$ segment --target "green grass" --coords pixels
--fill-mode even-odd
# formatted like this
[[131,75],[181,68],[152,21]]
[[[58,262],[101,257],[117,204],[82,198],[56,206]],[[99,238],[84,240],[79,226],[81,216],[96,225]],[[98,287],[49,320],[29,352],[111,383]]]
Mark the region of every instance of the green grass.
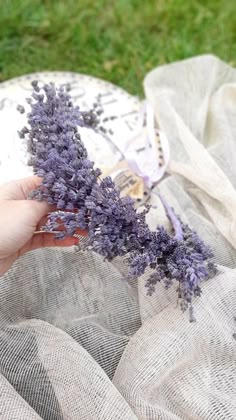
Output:
[[161,64],[205,53],[214,53],[224,60],[232,64],[236,63],[236,23],[235,0],[115,0],[113,5],[111,0],[0,0],[0,81],[26,73],[43,70],[67,70],[86,73],[109,80],[135,94],[141,94],[144,75],[151,69]]

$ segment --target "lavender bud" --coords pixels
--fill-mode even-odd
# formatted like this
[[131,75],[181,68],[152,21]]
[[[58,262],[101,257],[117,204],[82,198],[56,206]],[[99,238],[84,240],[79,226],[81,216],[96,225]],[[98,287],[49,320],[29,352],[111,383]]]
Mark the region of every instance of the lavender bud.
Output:
[[22,115],[25,111],[25,108],[21,105],[17,105],[17,108],[16,108],[18,112],[20,112]]

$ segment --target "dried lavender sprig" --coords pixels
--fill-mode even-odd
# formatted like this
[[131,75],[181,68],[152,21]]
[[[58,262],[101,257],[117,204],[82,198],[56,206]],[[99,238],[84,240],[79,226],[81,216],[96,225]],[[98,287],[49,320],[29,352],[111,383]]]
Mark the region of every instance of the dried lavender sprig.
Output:
[[96,130],[99,125],[99,119],[95,108],[88,112],[81,111],[79,107],[74,106],[68,93],[62,88],[56,89],[53,84],[45,85],[41,90],[36,82],[32,83],[34,91],[28,102],[31,107],[31,111],[28,115],[29,128],[24,126],[19,135],[27,138],[28,150],[31,156],[30,163],[34,169],[34,173],[42,178],[42,183],[32,195],[34,199],[45,200],[50,204],[55,204],[58,210],[49,214],[45,230],[55,231],[62,222],[65,230],[56,234],[58,238],[75,235],[77,228],[88,230],[88,240],[86,244],[89,248],[110,260],[117,256],[129,255],[130,273],[131,277],[138,277],[149,267],[155,271],[149,278],[146,285],[149,294],[154,293],[156,282],[163,281],[166,287],[170,287],[175,279],[178,283],[177,293],[184,311],[188,306],[192,312],[192,298],[201,294],[200,282],[209,275],[212,267],[210,263],[211,253],[196,234],[179,220],[163,198],[162,200],[175,232],[174,236],[169,235],[163,227],[159,226],[155,232],[150,231],[145,221],[146,210],[139,214],[134,208],[132,199],[128,197],[122,197],[110,177],[100,180],[101,171],[88,159],[87,152],[81,139],[78,128],[83,126]]
[[[168,204],[161,194],[160,197],[166,212],[171,222],[174,233],[172,237],[172,250],[162,248],[164,253],[159,255],[156,261],[156,266],[152,265],[155,271],[149,278],[146,284],[149,296],[154,292],[157,282],[163,281],[166,288],[169,288],[173,283],[174,278],[179,283],[177,288],[178,296],[180,300],[181,308],[184,312],[188,307],[191,323],[195,320],[193,313],[192,298],[201,295],[201,289],[200,285],[203,280],[216,274],[216,265],[212,262],[213,254],[209,247],[200,239],[196,232],[192,231],[188,225],[184,225],[180,218],[176,215],[174,211]],[[163,233],[160,227],[156,230],[159,231],[160,240]],[[171,237],[165,243],[170,243]]]
[[179,219],[175,214],[172,208],[170,207],[165,199],[161,193],[159,193],[159,196],[162,203],[165,209],[167,215],[171,223],[175,233],[175,238],[178,240],[182,241],[183,239],[183,232],[180,220]]

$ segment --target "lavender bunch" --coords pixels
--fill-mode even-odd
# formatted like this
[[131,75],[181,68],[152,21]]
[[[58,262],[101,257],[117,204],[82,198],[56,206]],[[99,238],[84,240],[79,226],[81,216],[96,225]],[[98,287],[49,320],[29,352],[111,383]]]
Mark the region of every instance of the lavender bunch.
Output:
[[167,289],[172,286],[174,280],[178,282],[177,291],[178,297],[182,311],[185,311],[189,307],[190,321],[195,321],[192,304],[193,298],[201,295],[201,289],[200,285],[203,280],[216,274],[216,265],[212,262],[213,254],[211,250],[199,237],[196,232],[192,231],[188,225],[182,223],[181,219],[175,215],[174,211],[160,194],[161,200],[172,225],[173,233],[171,236],[163,227],[159,226],[156,231],[152,233],[152,239],[141,256],[135,251],[130,260],[131,274],[139,275],[143,274],[147,266],[150,266],[154,271],[149,277],[146,283],[147,293],[151,296],[155,290],[156,284],[162,281]]
[[[141,212],[135,210],[133,200],[129,197],[121,197],[119,192],[112,180],[108,177],[101,179],[101,172],[88,158],[86,149],[81,139],[78,127],[85,127],[98,131],[100,127],[99,116],[101,110],[96,104],[90,112],[83,112],[78,106],[74,106],[70,96],[62,87],[57,89],[53,84],[45,85],[41,90],[36,81],[32,83],[34,91],[28,102],[31,107],[31,111],[28,115],[28,127],[24,127],[19,133],[20,137],[27,139],[27,146],[30,157],[29,163],[33,168],[35,174],[42,178],[42,184],[32,193],[31,198],[46,201],[57,209],[49,214],[47,223],[43,230],[51,232],[56,232],[55,236],[60,239],[76,234],[77,229],[85,229],[88,233],[87,247],[101,255],[109,261],[118,256],[127,256],[130,268],[130,277],[140,277],[148,267],[154,270],[146,284],[148,295],[154,292],[156,283],[162,281],[167,288],[177,281],[177,291],[183,312],[189,307],[192,315],[192,299],[201,293],[200,282],[214,272],[215,268],[211,262],[212,254],[210,250],[190,228],[182,223],[162,197],[161,199],[173,227],[173,234],[169,234],[163,227],[159,226],[155,232],[150,231],[145,219],[148,208]],[[23,106],[19,106],[18,111],[24,112]]]
[[[110,260],[116,256],[126,254],[133,248],[138,246],[137,237],[141,228],[145,223],[144,212],[138,215],[134,209],[133,202],[129,197],[121,198],[119,193],[110,177],[100,179],[101,171],[95,167],[92,161],[88,160],[87,153],[78,131],[78,127],[86,127],[97,130],[99,126],[99,119],[95,108],[88,112],[81,111],[79,107],[74,107],[69,94],[65,92],[63,88],[56,90],[53,84],[45,85],[41,91],[37,82],[33,82],[34,93],[28,101],[31,106],[31,111],[28,115],[28,124],[30,128],[24,127],[19,133],[21,138],[27,138],[27,146],[30,156],[29,165],[33,166],[34,173],[43,179],[41,184],[31,197],[40,200],[45,200],[59,209],[49,214],[47,225],[43,228],[47,231],[56,231],[62,224],[65,230],[57,232],[56,237],[62,239],[66,236],[73,236],[78,228],[88,230],[88,245],[92,249]],[[148,227],[145,226],[145,233],[149,233]]]

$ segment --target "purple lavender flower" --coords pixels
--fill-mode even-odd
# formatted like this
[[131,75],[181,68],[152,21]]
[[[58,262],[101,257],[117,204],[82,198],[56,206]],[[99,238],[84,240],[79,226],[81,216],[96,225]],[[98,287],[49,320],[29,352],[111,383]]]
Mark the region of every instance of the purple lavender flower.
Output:
[[[155,286],[158,282],[162,281],[167,289],[172,285],[175,279],[178,283],[177,292],[181,307],[184,312],[189,307],[190,320],[194,321],[193,309],[192,304],[193,298],[201,295],[201,289],[200,285],[203,280],[216,274],[216,267],[212,260],[213,254],[209,247],[200,239],[196,232],[192,231],[187,225],[184,225],[167,203],[164,198],[160,195],[161,200],[164,206],[166,212],[171,222],[173,230],[173,235],[169,235],[163,227],[158,227],[153,236],[153,239],[145,251],[146,255],[156,260],[150,264],[155,270],[148,279],[146,285],[149,296],[155,291]],[[130,261],[131,270],[133,269],[134,261]]]
[[[44,230],[55,232],[58,239],[75,235],[78,229],[86,229],[88,233],[87,247],[103,256],[109,261],[118,256],[128,256],[131,277],[139,277],[150,267],[153,271],[146,284],[148,294],[151,295],[155,290],[155,285],[161,280],[168,289],[176,280],[178,297],[181,302],[182,311],[189,308],[191,320],[194,320],[192,305],[193,298],[201,294],[200,283],[216,270],[211,261],[212,255],[210,250],[190,228],[182,223],[162,197],[162,201],[173,228],[173,235],[169,234],[163,227],[159,226],[155,232],[150,231],[145,219],[148,208],[140,213],[135,210],[132,199],[128,197],[121,197],[114,183],[109,177],[101,179],[101,173],[88,158],[87,152],[78,131],[78,127],[87,127],[98,131],[102,129],[99,120],[101,109],[96,106],[89,112],[84,112],[77,106],[73,105],[70,95],[62,88],[56,89],[54,84],[45,85],[41,90],[36,80],[32,84],[34,91],[28,102],[31,107],[31,112],[27,115],[29,128],[25,127],[20,131],[19,136],[27,139],[27,145],[30,156],[29,165],[33,166],[34,173],[42,178],[42,184],[30,195],[33,199],[44,200],[58,209],[50,213]],[[24,107],[18,106],[19,112],[24,112]],[[58,231],[62,226],[64,231]]]

